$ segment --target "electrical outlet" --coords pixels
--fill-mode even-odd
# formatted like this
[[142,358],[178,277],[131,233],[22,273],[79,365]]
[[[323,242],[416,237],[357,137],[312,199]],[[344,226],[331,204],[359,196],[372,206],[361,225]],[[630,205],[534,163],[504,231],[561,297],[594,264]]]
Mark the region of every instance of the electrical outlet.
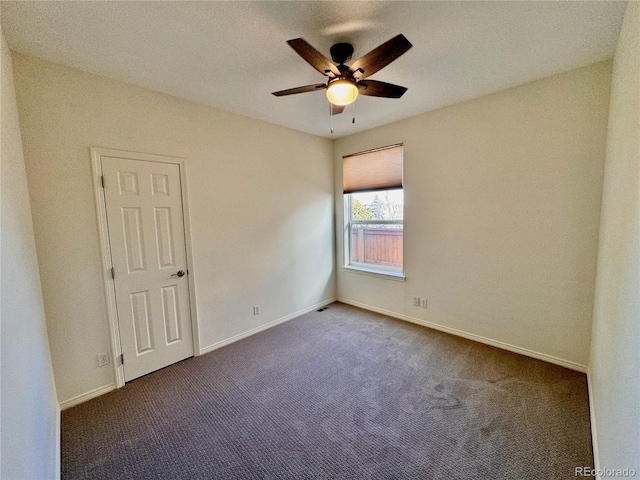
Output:
[[420,304],[421,307],[423,308],[427,308],[427,300],[426,298],[422,298]]
[[420,297],[413,297],[413,305],[416,306],[420,306]]
[[109,360],[109,354],[107,353],[97,354],[97,361],[98,367],[102,367],[107,365],[110,363]]
[[260,307],[259,305],[255,305],[254,307],[253,305],[253,315],[259,315],[260,313]]

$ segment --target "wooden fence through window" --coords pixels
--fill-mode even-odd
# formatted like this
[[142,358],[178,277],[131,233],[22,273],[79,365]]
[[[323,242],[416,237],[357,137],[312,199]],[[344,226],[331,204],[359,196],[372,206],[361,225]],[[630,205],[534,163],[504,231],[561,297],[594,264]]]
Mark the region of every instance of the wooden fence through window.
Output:
[[394,267],[402,267],[403,255],[403,231],[399,229],[369,228],[352,228],[352,237],[351,262],[364,263]]

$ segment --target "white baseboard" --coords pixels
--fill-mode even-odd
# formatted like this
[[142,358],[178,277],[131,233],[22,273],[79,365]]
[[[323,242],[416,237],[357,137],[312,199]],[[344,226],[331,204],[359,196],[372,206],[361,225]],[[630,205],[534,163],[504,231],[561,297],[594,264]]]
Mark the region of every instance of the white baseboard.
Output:
[[63,410],[67,409],[79,404],[87,401],[114,390],[117,388],[115,384],[111,384],[109,385],[103,386],[90,391],[72,398],[60,403],[60,409]]
[[[199,350],[199,354],[204,354],[267,329],[327,305],[336,301],[335,297],[326,300],[263,325],[214,344]],[[59,407],[61,411],[72,407],[114,390],[117,388],[116,384],[110,384],[93,390],[64,401],[60,403]]]
[[339,302],[351,305],[395,318],[407,321],[440,331],[492,346],[509,351],[551,363],[583,373],[587,373],[587,366],[574,362],[524,348],[516,346],[500,341],[481,336],[413,317],[364,304],[344,298],[338,297]]
[[229,338],[215,343],[211,345],[201,348],[199,352],[202,355],[240,340],[282,323],[323,307],[335,302],[337,299],[334,297],[329,299],[308,307],[260,326]]
[[[590,367],[587,371],[587,380],[589,403],[590,420],[591,428],[592,445],[593,451],[594,467],[596,471],[600,471],[600,463],[598,449],[598,441],[596,425],[594,399]],[[597,480],[601,480],[603,478],[601,476],[597,476]]]

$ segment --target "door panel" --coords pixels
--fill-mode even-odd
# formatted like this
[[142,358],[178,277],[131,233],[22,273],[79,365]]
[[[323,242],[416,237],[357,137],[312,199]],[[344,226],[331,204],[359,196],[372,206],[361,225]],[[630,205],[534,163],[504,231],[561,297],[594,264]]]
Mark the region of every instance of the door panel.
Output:
[[142,214],[140,208],[121,208],[124,237],[124,249],[127,263],[128,273],[132,273],[146,270],[146,254],[144,242],[142,222]]
[[163,305],[163,318],[165,326],[166,339],[167,345],[180,340],[181,340],[180,321],[180,316],[178,310],[178,294],[176,286],[162,287]]
[[180,171],[178,164],[154,162],[102,156],[102,164],[110,245],[115,278],[116,302],[126,382],[193,355],[192,335],[187,275],[181,277],[174,275],[180,270],[187,271]]
[[164,207],[154,208],[155,218],[156,242],[158,246],[158,263],[161,268],[174,267],[176,266],[174,262],[174,247],[172,235],[173,230],[171,216],[171,209]]
[[136,354],[140,355],[154,350],[153,333],[153,328],[150,321],[149,294],[148,290],[143,292],[136,292],[130,295],[131,301],[131,310],[134,326],[136,350]]

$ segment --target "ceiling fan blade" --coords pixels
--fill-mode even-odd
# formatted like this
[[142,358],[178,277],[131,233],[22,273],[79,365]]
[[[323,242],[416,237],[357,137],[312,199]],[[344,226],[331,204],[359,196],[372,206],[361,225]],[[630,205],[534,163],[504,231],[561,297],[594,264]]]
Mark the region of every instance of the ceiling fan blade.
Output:
[[397,85],[374,80],[361,80],[357,85],[360,94],[370,96],[390,98],[400,98],[407,90],[408,88]]
[[349,73],[353,75],[361,74],[356,78],[363,79],[375,73],[389,64],[402,55],[412,47],[412,44],[408,41],[404,35],[400,34],[379,46],[356,61],[350,66]]
[[289,40],[286,42],[306,61],[319,72],[324,75],[332,77],[340,74],[336,66],[302,38],[295,39]]
[[278,97],[281,96],[310,92],[326,88],[326,84],[313,84],[315,85],[310,85],[293,88],[275,92],[272,92],[273,95]]
[[341,113],[344,111],[345,107],[344,105],[338,105],[330,104],[331,108],[331,115],[336,115]]

